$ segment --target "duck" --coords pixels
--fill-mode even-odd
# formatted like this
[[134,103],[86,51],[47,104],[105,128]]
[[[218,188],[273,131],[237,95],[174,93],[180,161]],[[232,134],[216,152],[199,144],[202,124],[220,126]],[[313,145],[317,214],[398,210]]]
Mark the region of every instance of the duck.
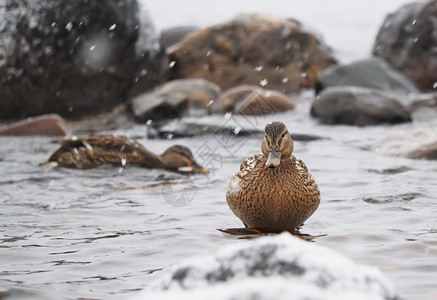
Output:
[[320,203],[320,192],[319,188],[304,162],[293,154],[294,144],[291,135],[283,122],[271,122],[266,125],[261,146],[262,153],[256,154],[247,158],[241,163],[239,171],[231,178],[226,195],[227,203],[234,214],[242,221],[246,228],[251,228],[263,232],[278,232],[287,231],[294,232],[315,212]]
[[61,167],[77,169],[91,169],[106,164],[111,164],[116,166],[135,165],[146,168],[157,169],[163,169],[179,173],[201,173],[206,174],[207,170],[201,166],[196,162],[190,149],[181,145],[174,145],[164,151],[161,155],[157,155],[148,150],[136,140],[122,136],[102,135],[94,135],[60,140],[60,148],[56,150],[42,166],[47,165],[54,167]]

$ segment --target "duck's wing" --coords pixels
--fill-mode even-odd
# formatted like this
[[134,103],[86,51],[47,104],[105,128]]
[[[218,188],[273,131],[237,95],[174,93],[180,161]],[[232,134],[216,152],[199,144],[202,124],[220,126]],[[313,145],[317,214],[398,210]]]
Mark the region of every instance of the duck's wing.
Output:
[[305,163],[300,159],[293,155],[291,155],[291,159],[294,163],[297,169],[301,168],[304,172],[308,172],[308,169]]
[[151,152],[147,151],[143,146],[136,141],[125,137],[105,136],[88,136],[75,139],[66,139],[60,141],[61,147],[53,153],[49,160],[57,163],[58,166],[83,169],[92,168],[106,163],[123,166],[127,164],[137,164],[141,165],[143,163],[145,154],[150,155]]
[[250,171],[255,168],[265,160],[265,158],[264,154],[260,153],[247,158],[241,163],[240,167],[240,171]]

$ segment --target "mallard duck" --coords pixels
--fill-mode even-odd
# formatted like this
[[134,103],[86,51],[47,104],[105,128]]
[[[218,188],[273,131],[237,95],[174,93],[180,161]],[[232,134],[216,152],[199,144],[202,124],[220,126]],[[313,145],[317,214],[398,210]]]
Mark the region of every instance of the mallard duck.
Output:
[[121,166],[130,165],[136,165],[147,168],[159,168],[181,173],[207,173],[207,170],[201,167],[195,160],[190,150],[186,147],[180,145],[176,145],[169,148],[161,155],[157,155],[149,151],[139,143],[132,139],[120,136],[101,135],[89,136],[72,139],[60,140],[61,147],[52,154],[46,163],[56,167],[63,167],[81,169],[90,169],[105,164],[109,164]]
[[228,205],[236,216],[241,219],[245,226],[267,232],[293,231],[314,213],[320,202],[320,194],[318,186],[303,161],[293,155],[293,141],[285,125],[280,122],[273,122],[266,125],[265,132],[261,147],[262,153],[249,157],[243,161],[238,172],[231,178],[226,196]]

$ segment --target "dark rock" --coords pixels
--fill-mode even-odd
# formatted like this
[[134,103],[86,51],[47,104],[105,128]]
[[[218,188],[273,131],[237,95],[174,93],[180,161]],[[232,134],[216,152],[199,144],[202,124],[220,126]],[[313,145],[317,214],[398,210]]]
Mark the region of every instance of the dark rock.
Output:
[[259,85],[271,89],[279,90],[287,93],[297,91],[304,87],[314,87],[316,79],[322,70],[336,63],[329,48],[317,37],[297,22],[289,20],[273,18],[256,15],[242,15],[226,23],[215,25],[192,34],[181,42],[168,50],[172,64],[171,73],[174,78],[203,78],[216,83],[225,89],[244,84]]
[[393,92],[402,94],[419,93],[419,91],[413,82],[401,73],[393,68],[385,61],[376,57],[358,61],[347,65],[335,66],[326,69],[317,80],[316,90],[316,94],[318,94],[324,89],[328,87],[339,86],[356,86],[376,89],[388,92]]
[[[41,0],[4,0],[0,12],[1,23],[0,28],[0,105],[0,118],[22,117],[50,112],[56,112],[66,116],[80,115],[91,112],[101,110],[126,98],[129,87],[135,84],[135,88],[143,91],[152,87],[162,80],[162,69],[165,60],[156,34],[150,20],[139,7],[136,0],[119,1],[115,0],[102,1],[92,0],[63,1]],[[136,78],[135,73],[141,74]]]
[[206,114],[208,110],[208,106],[211,100],[217,98],[221,92],[220,87],[212,83],[202,79],[186,79],[184,80],[175,80],[167,83],[146,94],[143,94],[131,99],[131,109],[137,121],[143,122],[174,118],[178,118],[187,113],[197,114],[201,113]]
[[178,27],[174,27],[162,30],[161,33],[161,46],[165,49],[166,49],[173,45],[178,43],[184,39],[187,35],[196,31],[200,29],[196,26],[182,26]]
[[225,135],[231,135],[237,137],[243,137],[254,136],[261,137],[264,135],[264,131],[256,129],[233,127],[228,125],[224,126],[209,124],[205,124],[195,123],[180,121],[177,120],[173,122],[162,126],[157,125],[149,128],[148,133],[148,138],[157,138],[168,139],[168,137],[175,138],[190,137],[206,135],[212,135],[216,134]]
[[269,237],[263,237],[228,246],[212,254],[187,260],[175,266],[166,274],[155,282],[145,291],[133,298],[136,299],[257,299],[261,300],[272,299],[376,299],[395,300],[397,296],[391,284],[383,274],[376,268],[357,264],[345,257],[319,245],[303,241],[286,233],[277,236]]
[[429,1],[417,1],[404,5],[395,12],[386,17],[378,33],[373,49],[374,54],[386,60],[413,80],[419,88],[425,91],[437,90],[437,55],[436,51],[437,43],[437,23],[435,20],[437,17],[437,0],[431,0]]
[[[154,122],[148,128],[147,137],[151,139],[161,138],[162,139],[175,138],[192,137],[206,135],[210,136],[215,135],[225,136],[228,135],[234,137],[248,137],[260,139],[264,136],[264,130],[253,128],[246,128],[238,127],[237,123],[232,125],[228,124],[224,125],[218,125],[187,122],[182,120],[175,120],[170,123],[161,124]],[[292,137],[294,141],[311,141],[323,139],[322,137],[316,135],[301,133],[291,133]]]
[[386,155],[397,156],[415,159],[420,159],[437,160],[437,130],[433,128],[425,128],[404,132],[399,132],[391,134],[385,138],[376,148],[377,151]]
[[282,112],[294,109],[294,103],[292,99],[280,92],[272,90],[266,90],[257,86],[243,85],[229,89],[221,94],[219,98],[211,106],[212,113],[227,113],[231,112],[235,114],[250,115],[261,115],[270,114],[278,112]]
[[15,122],[2,127],[0,127],[0,136],[63,136],[72,134],[71,130],[64,119],[58,115],[54,114],[44,115]]
[[398,123],[411,121],[410,114],[398,100],[399,96],[396,94],[387,93],[372,89],[356,87],[332,87],[324,90],[318,97],[311,107],[311,115],[320,119],[323,123],[334,124],[344,124],[364,126],[367,125],[373,125],[383,123]]

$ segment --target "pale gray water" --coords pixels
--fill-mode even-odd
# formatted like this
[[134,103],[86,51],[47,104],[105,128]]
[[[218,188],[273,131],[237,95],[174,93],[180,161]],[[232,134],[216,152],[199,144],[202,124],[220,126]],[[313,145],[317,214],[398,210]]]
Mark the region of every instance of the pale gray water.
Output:
[[[0,292],[16,289],[16,298],[49,299],[75,299],[79,298],[110,299],[124,298],[144,288],[166,268],[182,259],[215,250],[240,238],[219,232],[218,228],[241,227],[240,223],[225,204],[225,192],[230,178],[237,170],[242,159],[260,151],[260,137],[226,140],[221,135],[163,141],[146,139],[144,126],[135,126],[115,132],[142,137],[141,141],[152,151],[161,152],[170,145],[177,143],[187,144],[206,167],[215,167],[207,178],[201,175],[185,179],[165,172],[130,167],[123,169],[107,167],[85,171],[61,169],[42,169],[38,167],[57,146],[48,138],[0,138]],[[220,116],[194,120],[198,122],[221,124],[237,122],[244,127],[262,129],[269,120],[283,120],[292,132],[318,135],[327,139],[295,143],[295,154],[303,159],[318,182],[322,193],[322,203],[318,210],[306,223],[301,233],[326,236],[315,239],[316,244],[325,245],[362,263],[380,267],[393,282],[403,299],[435,299],[437,295],[437,212],[436,200],[437,162],[384,157],[371,148],[393,130],[436,126],[436,121],[364,128],[320,125],[308,116],[309,104],[305,101],[296,111],[258,119],[235,117],[227,120]],[[298,18],[323,34],[327,43],[332,46],[342,61],[366,57],[384,15],[407,1],[387,0],[378,2],[378,7],[370,6],[367,1],[335,0],[325,7],[317,1],[225,1],[211,5],[210,1],[149,1],[150,12],[159,29],[174,25],[197,24],[204,26],[230,17],[245,9]]]
[[[172,140],[141,140],[149,149],[159,152],[171,144],[180,143],[190,146],[198,159],[208,167],[216,167],[207,177],[199,175],[185,180],[173,175],[171,181],[174,185],[159,185],[171,173],[130,167],[123,169],[108,167],[84,171],[61,169],[41,169],[36,165],[46,159],[56,147],[49,138],[1,138],[0,143],[2,177],[0,181],[0,290],[18,289],[30,292],[30,298],[68,298],[118,299],[144,288],[166,268],[184,258],[210,252],[241,237],[218,232],[219,228],[241,227],[240,221],[231,213],[225,201],[225,193],[229,179],[237,170],[244,157],[260,151],[260,137],[224,140],[222,136],[210,136]],[[303,226],[301,233],[326,236],[315,239],[318,244],[325,245],[362,263],[377,266],[393,281],[398,292],[406,299],[433,299],[437,292],[437,236],[436,203],[437,162],[386,157],[368,149],[392,130],[432,125],[431,122],[363,128],[320,125],[308,116],[308,103],[303,102],[296,111],[259,119],[234,117],[227,120],[221,116],[196,120],[224,125],[236,122],[246,128],[262,128],[267,121],[275,119],[285,121],[291,132],[314,134],[327,138],[322,140],[295,143],[295,153],[305,161],[319,184],[322,195],[322,203],[318,210]],[[140,137],[145,131],[144,126],[136,126],[123,132]],[[214,156],[206,156],[204,149],[212,148]],[[22,291],[17,298],[23,298]]]

